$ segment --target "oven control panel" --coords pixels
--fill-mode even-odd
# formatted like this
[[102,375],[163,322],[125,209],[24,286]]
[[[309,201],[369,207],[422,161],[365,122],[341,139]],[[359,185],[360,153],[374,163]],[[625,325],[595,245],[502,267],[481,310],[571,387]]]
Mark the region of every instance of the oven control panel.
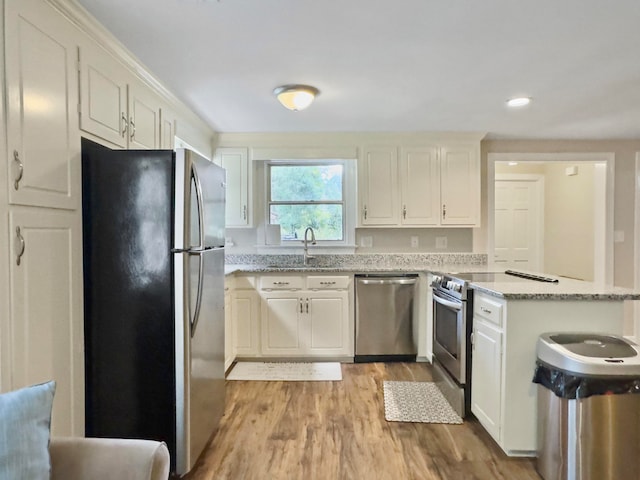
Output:
[[465,280],[459,279],[453,276],[445,275],[434,275],[431,285],[433,289],[442,293],[445,293],[459,299],[466,299],[467,283]]

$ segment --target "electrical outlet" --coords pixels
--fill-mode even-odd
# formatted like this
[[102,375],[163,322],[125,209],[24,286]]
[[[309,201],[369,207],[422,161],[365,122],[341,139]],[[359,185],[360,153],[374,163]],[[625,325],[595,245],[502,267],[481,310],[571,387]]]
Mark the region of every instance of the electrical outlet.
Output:
[[360,246],[363,247],[370,248],[373,246],[372,237],[373,236],[364,236],[360,238]]
[[436,245],[435,245],[437,249],[446,249],[447,247],[447,237],[445,236],[443,237],[436,237],[435,241]]
[[419,237],[417,236],[411,236],[411,247],[414,248],[418,248],[419,244]]

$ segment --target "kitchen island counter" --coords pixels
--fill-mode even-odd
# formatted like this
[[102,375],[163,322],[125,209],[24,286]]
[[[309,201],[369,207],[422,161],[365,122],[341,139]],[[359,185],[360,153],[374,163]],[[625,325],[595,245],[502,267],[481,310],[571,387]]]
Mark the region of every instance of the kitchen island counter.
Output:
[[625,288],[604,285],[592,282],[583,281],[562,277],[553,277],[559,281],[555,283],[542,282],[513,277],[513,279],[502,279],[494,281],[470,281],[470,287],[477,291],[496,297],[512,300],[592,300],[607,301],[640,300],[640,292]]

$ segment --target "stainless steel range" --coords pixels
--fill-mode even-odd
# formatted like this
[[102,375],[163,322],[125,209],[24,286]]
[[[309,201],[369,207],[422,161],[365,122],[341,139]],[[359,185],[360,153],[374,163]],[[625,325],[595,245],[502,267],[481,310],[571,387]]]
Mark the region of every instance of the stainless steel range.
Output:
[[433,289],[433,355],[434,375],[436,383],[455,411],[462,417],[466,416],[470,411],[471,350],[470,339],[472,329],[473,297],[466,280],[446,275],[435,275],[431,285]]

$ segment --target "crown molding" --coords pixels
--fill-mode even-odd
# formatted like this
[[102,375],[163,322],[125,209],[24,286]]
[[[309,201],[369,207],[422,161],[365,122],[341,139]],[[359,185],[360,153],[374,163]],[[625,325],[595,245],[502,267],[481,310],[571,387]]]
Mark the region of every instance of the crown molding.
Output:
[[74,25],[122,63],[141,81],[149,87],[172,107],[189,118],[198,122],[204,127],[213,133],[213,128],[177,97],[134,55],[106,28],[81,5],[75,0],[46,0],[53,8],[59,12]]

